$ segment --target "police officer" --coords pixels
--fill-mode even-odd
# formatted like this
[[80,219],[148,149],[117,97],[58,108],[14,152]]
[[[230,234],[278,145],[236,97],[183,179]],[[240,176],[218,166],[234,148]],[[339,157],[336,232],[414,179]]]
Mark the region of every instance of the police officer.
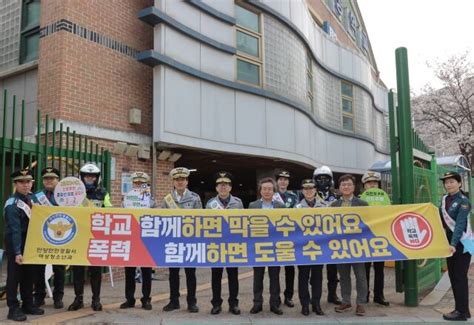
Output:
[[[5,229],[4,238],[5,248],[7,260],[7,278],[6,283],[7,305],[9,309],[7,318],[16,321],[25,321],[27,318],[26,314],[36,315],[40,315],[44,314],[44,310],[34,306],[32,293],[33,287],[33,275],[37,266],[23,264],[23,254],[29,222],[31,214],[32,200],[30,193],[33,183],[33,177],[31,173],[28,169],[22,169],[14,172],[11,176],[15,190],[15,192],[7,201],[5,205],[4,212]],[[19,288],[22,302],[21,309],[17,297],[18,288]]]
[[[177,209],[202,209],[202,204],[199,195],[187,189],[188,179],[190,173],[189,169],[182,167],[177,167],[170,171],[170,177],[172,178],[174,190],[165,196],[162,203],[162,208]],[[163,309],[163,311],[172,311],[180,308],[179,297],[179,289],[180,285],[179,280],[179,274],[180,268],[169,268],[170,301]],[[196,268],[185,268],[187,287],[187,297],[188,311],[192,313],[196,313],[200,310],[197,305],[196,294]]]
[[440,208],[440,213],[449,243],[449,248],[452,255],[447,258],[448,273],[450,280],[455,302],[455,309],[451,312],[443,315],[444,320],[457,321],[465,321],[471,317],[469,306],[469,296],[468,274],[471,258],[471,254],[468,252],[464,253],[464,247],[461,240],[472,240],[472,231],[470,221],[471,204],[461,189],[462,183],[461,176],[455,172],[446,172],[441,179],[447,194],[442,197]]
[[[125,287],[125,291],[126,301],[120,305],[121,309],[133,308],[135,305],[135,299],[134,295],[136,286],[136,267],[125,267],[125,278],[126,282]],[[152,273],[152,267],[140,267],[142,282],[142,293],[143,297],[141,298],[142,308],[146,310],[150,310],[152,309],[150,293],[151,295]],[[149,192],[149,188],[150,178],[148,174],[144,172],[135,172],[131,174],[133,189],[141,189]],[[154,208],[154,200],[150,200],[150,204],[149,208]]]
[[[284,204],[274,199],[274,195],[276,190],[276,184],[273,178],[267,177],[260,180],[258,186],[258,192],[260,195],[260,199],[250,203],[249,205],[249,209],[266,209],[285,208]],[[280,281],[279,283],[280,266],[268,266],[268,272],[270,280],[270,311],[278,315],[282,315],[283,311],[280,307],[281,303],[280,294]],[[254,294],[253,306],[250,311],[251,314],[255,314],[262,311],[263,299],[263,286],[265,270],[265,267],[254,267],[253,295]]]
[[[332,202],[337,200],[336,196],[332,190],[333,184],[333,174],[331,170],[328,166],[323,166],[316,168],[313,174],[313,179],[316,185],[317,195],[321,201],[324,206],[329,206]],[[328,294],[327,301],[334,304],[339,305],[341,304],[341,301],[337,295],[336,291],[337,291],[338,280],[337,271],[337,264],[326,264],[327,276],[327,280]]]
[[[57,206],[54,196],[54,190],[59,181],[59,170],[53,167],[46,167],[41,172],[44,189],[35,193],[35,202],[40,205],[47,206]],[[63,300],[64,293],[65,267],[64,265],[53,265],[54,281],[53,300],[55,309],[60,309],[64,307]],[[38,272],[36,276],[34,288],[34,301],[36,306],[41,306],[45,304],[46,291],[45,280],[45,265],[38,265]]]
[[[230,194],[232,187],[232,174],[222,171],[217,173],[215,179],[217,196],[209,200],[206,205],[206,209],[243,209],[242,201],[238,198]],[[239,290],[238,275],[238,267],[226,267],[226,271],[228,276],[229,296],[228,302],[229,304],[229,312],[235,315],[240,315],[240,310],[238,306],[238,294]],[[213,297],[211,302],[213,307],[210,313],[214,315],[221,313],[221,306],[223,301],[221,295],[221,284],[223,272],[223,267],[218,268],[211,268],[212,276],[212,289]]]
[[[297,195],[292,192],[288,190],[290,175],[288,171],[283,170],[276,175],[277,185],[278,192],[274,194],[274,199],[284,204],[286,208],[292,208],[298,203],[298,199]],[[284,300],[284,304],[289,307],[294,307],[294,304],[292,300],[294,291],[295,266],[285,266],[285,283]]]
[[[385,300],[384,293],[384,262],[367,262],[365,265],[366,269],[366,273],[367,283],[370,288],[370,273],[371,265],[374,264],[374,302],[384,306],[389,306],[389,302]],[[381,188],[381,174],[377,172],[372,171],[368,171],[362,176],[362,181],[364,188],[364,190],[368,190],[372,188]],[[369,299],[370,291],[368,290],[367,301],[368,303]]]
[[[311,301],[312,309],[317,315],[325,315],[320,305],[320,301],[322,293],[322,275],[323,265],[298,265],[298,293],[302,308],[301,313],[307,317],[309,314],[309,306]],[[313,179],[304,179],[302,182],[302,191],[304,198],[294,207],[299,208],[312,208],[323,207],[323,205],[316,195],[316,187]],[[310,296],[308,288],[308,280],[311,285],[311,298]]]
[[[87,163],[80,168],[80,177],[86,188],[86,193],[87,199],[97,207],[111,207],[110,197],[106,190],[101,185],[101,171],[98,166],[93,163]],[[85,276],[85,266],[72,266],[75,298],[72,304],[68,308],[69,311],[73,311],[84,308],[83,299]],[[102,268],[99,266],[89,266],[91,288],[92,292],[92,302],[91,306],[94,311],[102,311],[102,305],[100,301],[100,295],[102,272],[101,273]]]

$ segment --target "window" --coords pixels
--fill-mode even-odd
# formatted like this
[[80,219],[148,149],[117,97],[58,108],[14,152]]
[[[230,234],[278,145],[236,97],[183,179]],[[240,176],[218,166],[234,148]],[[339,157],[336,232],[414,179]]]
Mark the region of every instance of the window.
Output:
[[307,52],[306,59],[306,69],[307,89],[307,95],[309,100],[310,106],[311,111],[314,113],[314,105],[313,84],[313,79],[312,60],[311,55]]
[[262,43],[261,20],[261,16],[245,5],[239,2],[235,7],[236,26],[237,70],[237,80],[254,85],[260,86],[262,82]]
[[354,121],[353,102],[353,85],[346,82],[341,81],[341,97],[342,119],[343,129],[347,131],[354,131],[354,126],[353,119]]
[[20,64],[32,61],[38,58],[39,41],[40,31],[40,0],[23,0],[22,9],[22,17],[20,39]]

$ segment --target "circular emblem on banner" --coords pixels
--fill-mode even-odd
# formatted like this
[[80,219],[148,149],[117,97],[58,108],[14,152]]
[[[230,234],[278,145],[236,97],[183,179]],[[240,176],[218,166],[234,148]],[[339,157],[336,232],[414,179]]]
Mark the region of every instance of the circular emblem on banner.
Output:
[[415,213],[409,212],[400,215],[393,221],[391,226],[392,234],[398,243],[404,247],[409,249],[413,249],[417,250],[426,247],[432,241],[432,228],[426,219],[422,216]]
[[62,213],[56,213],[49,216],[45,221],[42,228],[43,238],[49,243],[56,246],[63,245],[68,243],[75,237],[77,230],[76,223],[74,219],[70,216],[66,214]]
[[56,201],[59,206],[80,206],[86,198],[86,190],[84,185],[82,181],[75,177],[66,177],[59,182],[55,188],[54,193],[54,197]]

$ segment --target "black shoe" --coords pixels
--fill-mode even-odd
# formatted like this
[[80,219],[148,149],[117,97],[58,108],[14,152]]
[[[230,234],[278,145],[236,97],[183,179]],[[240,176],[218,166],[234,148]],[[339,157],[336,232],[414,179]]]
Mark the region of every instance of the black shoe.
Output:
[[231,305],[233,306],[229,306],[229,312],[233,314],[234,315],[240,315],[241,312],[239,307],[236,305]]
[[84,307],[83,301],[82,297],[76,297],[72,304],[68,307],[68,311],[75,311],[80,309]]
[[388,306],[391,304],[387,301],[386,301],[384,297],[374,297],[374,298],[373,302],[384,306]]
[[54,303],[54,309],[60,309],[64,308],[64,304],[62,300],[55,300]]
[[211,314],[214,315],[220,314],[222,310],[221,306],[213,306],[213,308],[211,310]]
[[312,311],[318,315],[323,316],[321,315],[325,315],[325,314],[321,308],[320,305],[313,305],[312,307]]
[[9,310],[7,318],[14,321],[25,321],[27,320],[27,316],[26,315],[21,308],[15,308]]
[[189,311],[187,312],[194,313],[198,313],[199,311],[199,309],[197,305],[195,304],[189,304],[187,310]]
[[180,309],[180,306],[178,302],[178,304],[171,302],[169,303],[163,307],[163,311],[167,312],[175,310]]
[[36,299],[34,300],[34,304],[32,304],[36,307],[40,307],[44,305],[45,305],[45,301],[44,298],[42,299]]
[[101,305],[100,301],[92,301],[91,306],[91,308],[95,311],[102,311],[102,303]]
[[269,310],[277,315],[282,315],[283,313],[283,312],[279,306],[272,306],[269,308],[271,309]]
[[250,313],[252,314],[256,314],[262,311],[262,306],[259,306],[255,305],[251,308]]
[[336,305],[340,305],[342,303],[338,296],[335,293],[331,295],[328,295],[328,300],[327,298],[328,303],[331,303]]
[[26,314],[33,315],[42,315],[44,314],[44,310],[37,307],[22,307],[22,311]]
[[450,312],[452,313],[443,314],[443,318],[444,320],[453,321],[466,321],[467,319],[466,314],[464,313],[459,312],[455,310],[456,311]]
[[295,306],[292,300],[287,298],[284,299],[284,304],[289,307],[292,308]]
[[120,305],[120,309],[124,309],[133,308],[135,307],[135,301],[132,301],[128,300],[126,301]]
[[151,299],[142,299],[141,302],[142,302],[142,306],[141,308],[145,310],[152,310]]
[[309,306],[302,306],[302,308],[301,312],[304,316],[308,316],[310,314],[309,310]]

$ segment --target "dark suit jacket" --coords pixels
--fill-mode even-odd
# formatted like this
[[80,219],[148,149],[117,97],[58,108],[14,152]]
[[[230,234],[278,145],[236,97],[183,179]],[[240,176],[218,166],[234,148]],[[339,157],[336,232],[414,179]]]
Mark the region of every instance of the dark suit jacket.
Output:
[[[351,202],[351,206],[368,206],[368,203],[365,201],[361,199],[354,196]],[[341,207],[343,201],[342,197],[337,200],[331,203],[330,207]]]
[[[255,201],[254,201],[250,203],[248,208],[251,209],[262,209],[262,200],[260,199]],[[278,201],[273,201],[273,204],[274,208],[286,208],[286,206],[282,203]]]

